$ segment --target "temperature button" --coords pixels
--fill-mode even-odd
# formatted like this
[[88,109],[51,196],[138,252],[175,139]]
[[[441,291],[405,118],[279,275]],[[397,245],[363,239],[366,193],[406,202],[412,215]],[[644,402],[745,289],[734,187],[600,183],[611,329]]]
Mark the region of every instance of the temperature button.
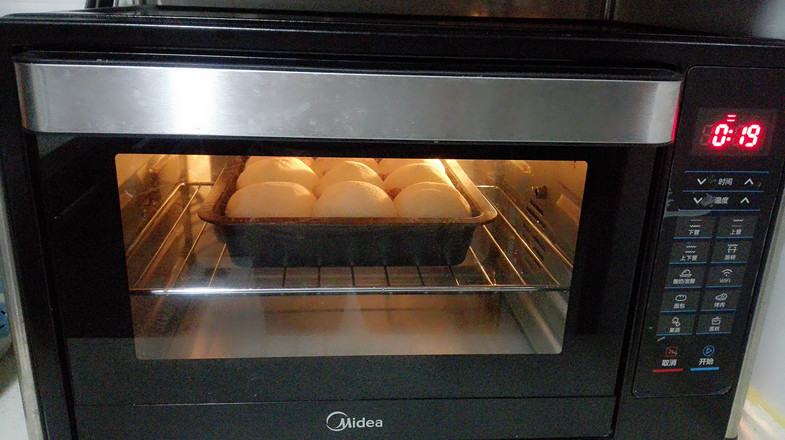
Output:
[[760,206],[761,193],[755,192],[734,192],[694,191],[686,191],[679,204],[682,209],[699,210],[739,211],[748,210],[758,210]]

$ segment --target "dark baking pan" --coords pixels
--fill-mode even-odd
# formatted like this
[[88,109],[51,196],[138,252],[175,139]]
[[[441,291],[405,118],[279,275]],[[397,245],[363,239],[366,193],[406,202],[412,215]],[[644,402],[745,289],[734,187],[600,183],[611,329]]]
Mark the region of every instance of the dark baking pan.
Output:
[[444,160],[446,171],[455,186],[465,197],[472,209],[472,217],[451,219],[419,218],[236,218],[225,216],[226,203],[235,190],[235,181],[243,169],[247,158],[240,158],[228,162],[199,211],[200,218],[215,225],[217,235],[226,245],[233,262],[238,265],[260,267],[375,266],[436,266],[460,264],[464,260],[472,239],[473,232],[477,227],[494,219],[497,213],[455,161]]

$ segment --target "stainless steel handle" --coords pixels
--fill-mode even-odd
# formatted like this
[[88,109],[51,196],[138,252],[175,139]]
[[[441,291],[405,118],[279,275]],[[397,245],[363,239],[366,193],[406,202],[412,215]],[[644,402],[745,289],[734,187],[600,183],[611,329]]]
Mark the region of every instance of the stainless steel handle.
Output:
[[681,86],[679,80],[653,80],[514,76],[382,74],[217,67],[72,63],[20,62],[16,67],[24,127],[35,132],[93,134],[195,135],[311,139],[597,143],[606,144],[661,144],[671,142]]

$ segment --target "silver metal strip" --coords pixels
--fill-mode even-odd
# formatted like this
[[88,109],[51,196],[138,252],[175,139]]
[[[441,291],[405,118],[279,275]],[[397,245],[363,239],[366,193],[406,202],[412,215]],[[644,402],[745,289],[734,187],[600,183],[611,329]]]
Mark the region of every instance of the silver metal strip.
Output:
[[614,19],[615,6],[616,0],[605,0],[604,4],[603,13],[603,20],[609,21],[613,21]]
[[262,69],[111,64],[107,65],[36,63],[16,63],[24,127],[43,133],[221,136],[315,139],[528,142],[627,144],[656,145],[671,142],[681,82],[676,80],[638,80],[632,79],[424,75],[268,70]]
[[5,203],[5,188],[0,181],[0,274],[2,278],[7,311],[9,317],[11,334],[18,365],[19,381],[29,440],[43,440],[44,436],[35,383],[33,375],[31,355],[26,331],[13,256],[8,216]]

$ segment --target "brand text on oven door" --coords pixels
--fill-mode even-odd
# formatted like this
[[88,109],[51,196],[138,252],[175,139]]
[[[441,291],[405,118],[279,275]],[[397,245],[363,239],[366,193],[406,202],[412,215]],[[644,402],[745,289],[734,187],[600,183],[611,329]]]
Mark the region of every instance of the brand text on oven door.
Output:
[[380,419],[372,419],[364,417],[358,418],[350,417],[345,413],[340,411],[336,411],[329,414],[326,419],[326,427],[332,431],[339,432],[348,429],[371,428],[379,428],[383,427],[383,421]]

